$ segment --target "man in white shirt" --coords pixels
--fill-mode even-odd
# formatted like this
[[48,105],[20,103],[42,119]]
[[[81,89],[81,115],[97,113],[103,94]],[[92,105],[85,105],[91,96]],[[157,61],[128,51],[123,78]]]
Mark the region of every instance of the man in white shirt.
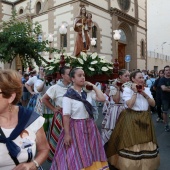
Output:
[[38,92],[34,85],[38,78],[44,78],[44,68],[41,66],[39,69],[39,75],[36,75],[36,71],[35,74],[34,73],[33,77],[29,78],[29,79],[25,84],[25,86],[29,92],[33,95],[38,93]]

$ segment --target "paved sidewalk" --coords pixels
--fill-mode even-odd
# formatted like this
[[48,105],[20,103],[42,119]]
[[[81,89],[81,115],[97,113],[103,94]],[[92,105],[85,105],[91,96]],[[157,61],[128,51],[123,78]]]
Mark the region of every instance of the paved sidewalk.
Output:
[[157,138],[160,154],[160,166],[158,170],[170,170],[170,132],[165,132],[164,129],[164,124],[160,122],[156,122],[157,114],[153,114],[152,116],[154,125],[155,125],[155,130]]

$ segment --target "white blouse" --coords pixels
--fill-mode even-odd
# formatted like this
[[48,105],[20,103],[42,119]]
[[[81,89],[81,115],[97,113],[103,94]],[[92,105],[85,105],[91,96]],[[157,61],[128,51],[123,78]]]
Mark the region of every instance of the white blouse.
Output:
[[35,84],[38,78],[36,77],[38,76],[34,76],[30,78],[29,79],[26,83],[27,84],[30,86],[33,86],[34,84],[34,92],[39,93],[37,90],[37,87],[36,89]]
[[[113,96],[116,95],[117,91],[118,91],[116,87],[112,86],[111,85],[110,90],[109,96]],[[120,91],[120,99],[119,103],[124,103],[124,101],[122,97],[123,95],[122,91]],[[110,103],[112,104],[116,103],[114,102],[114,101]],[[113,100],[113,99],[112,98],[112,100]]]
[[55,101],[55,105],[58,106],[62,107],[62,104],[63,96],[66,92],[68,88],[66,87],[62,87],[57,84],[56,84],[52,86],[46,91],[46,93],[51,99]]
[[[28,155],[27,150],[30,149],[31,149],[33,154],[33,158],[34,158],[36,151],[36,134],[38,130],[42,127],[45,120],[44,118],[40,116],[31,124],[25,129],[28,133],[28,134],[26,133],[25,135],[21,136],[22,135],[18,136],[15,140],[12,140],[21,148],[21,152],[19,154],[17,158],[20,163],[27,162],[28,158]],[[11,170],[16,166],[14,162],[11,158],[8,153],[8,151],[6,147],[6,144],[2,143],[0,143],[0,170]],[[10,129],[6,129],[1,127],[1,128],[4,133],[6,137],[9,137],[12,132],[14,128]]]
[[[139,93],[137,93],[136,101],[135,102],[132,108],[131,108],[132,110],[141,111],[147,111],[149,107],[149,105],[148,101],[144,96]],[[134,91],[128,87],[125,87],[123,93],[123,97],[122,97],[125,102],[125,107],[128,108],[127,104],[126,106],[126,101],[130,100],[131,99],[133,94],[134,94]],[[144,91],[150,98],[154,98],[153,97],[151,93],[149,88],[147,87],[145,87]]]
[[41,92],[38,93],[42,96],[43,96],[47,90],[51,87],[50,85],[46,86],[47,85],[43,83],[45,82],[39,79],[36,80],[38,81],[36,81],[34,86],[35,86],[36,89],[43,84],[44,84],[43,88]]
[[[72,99],[71,99],[67,97],[63,97],[63,115],[70,115],[72,119],[85,119],[89,118],[89,115],[85,108],[84,104],[80,101],[79,101]],[[87,93],[87,97],[86,100],[91,104],[92,104],[92,100],[96,100],[96,94],[93,90]]]

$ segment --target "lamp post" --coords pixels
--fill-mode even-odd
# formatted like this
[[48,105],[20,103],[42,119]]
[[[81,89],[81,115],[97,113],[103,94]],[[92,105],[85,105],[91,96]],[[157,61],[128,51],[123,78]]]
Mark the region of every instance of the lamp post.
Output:
[[120,40],[121,36],[120,34],[121,30],[115,30],[113,31],[114,33],[113,37],[116,42],[116,57],[118,60],[118,41]]
[[92,54],[94,51],[94,47],[96,44],[96,42],[97,38],[91,38],[91,42],[92,50]]
[[64,41],[64,35],[67,34],[67,29],[65,24],[62,24],[60,28],[59,27],[59,31],[61,35],[61,53],[62,53],[60,57],[60,67],[63,67],[65,65],[65,61],[63,53],[63,49],[64,43],[63,45]]
[[51,60],[52,59],[51,54],[51,45],[54,39],[53,36],[53,34],[49,34],[48,39],[49,44],[50,48],[49,55],[49,60]]
[[114,66],[113,71],[114,78],[116,78],[119,68],[118,57],[118,41],[119,41],[121,37],[120,32],[121,34],[121,30],[115,30],[113,31],[114,33],[113,37],[116,42],[116,55],[115,60],[113,66]]
[[161,46],[162,46],[162,56],[163,54],[163,45],[167,43],[168,42],[163,42]]

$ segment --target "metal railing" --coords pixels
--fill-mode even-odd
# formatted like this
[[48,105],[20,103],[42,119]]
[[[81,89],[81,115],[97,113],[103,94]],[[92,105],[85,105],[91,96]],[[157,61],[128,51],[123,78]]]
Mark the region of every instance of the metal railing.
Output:
[[159,53],[152,51],[147,51],[147,56],[151,58],[160,59],[166,61],[170,61],[170,56]]

